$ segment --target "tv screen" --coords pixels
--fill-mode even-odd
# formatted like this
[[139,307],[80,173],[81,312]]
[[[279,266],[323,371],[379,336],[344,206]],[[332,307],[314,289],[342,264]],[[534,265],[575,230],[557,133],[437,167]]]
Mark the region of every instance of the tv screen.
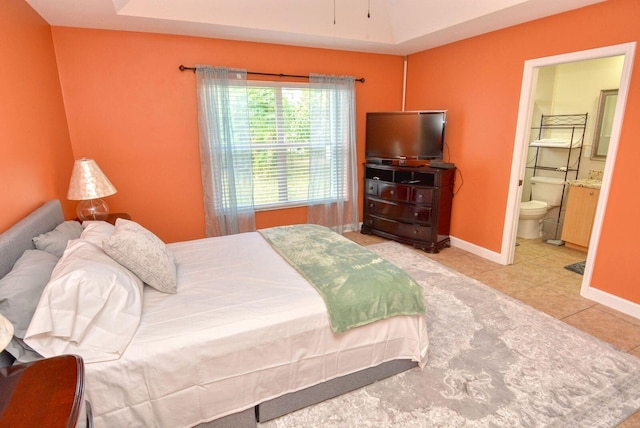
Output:
[[430,110],[426,111],[384,112],[367,112],[366,127],[366,159],[418,159],[422,160],[437,159],[442,159],[443,153],[447,110]]

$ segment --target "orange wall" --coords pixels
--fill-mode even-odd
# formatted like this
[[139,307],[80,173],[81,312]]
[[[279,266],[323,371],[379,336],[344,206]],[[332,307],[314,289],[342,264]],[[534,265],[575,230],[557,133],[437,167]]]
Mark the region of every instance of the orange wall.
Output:
[[[451,152],[451,160],[457,164],[463,174],[465,184],[453,200],[452,236],[499,253],[501,245],[523,69],[526,60],[640,40],[640,2],[636,0],[609,0],[599,4],[487,34],[409,56],[407,108],[449,108],[448,142]],[[640,52],[636,52],[634,68],[615,170],[591,286],[640,304],[640,266],[637,262],[637,244],[640,240],[640,229],[636,225],[640,215],[640,203],[637,199],[637,165],[640,160],[640,69]]]
[[[152,34],[61,28],[51,28],[21,0],[4,0],[0,22],[3,33],[0,54],[7,66],[0,69],[1,190],[0,231],[45,200],[56,197],[64,201],[68,218],[71,205],[64,199],[73,158],[94,157],[120,191],[107,199],[113,211],[126,211],[170,242],[204,236],[204,226],[197,142],[195,79],[192,73],[179,73],[177,65],[201,63],[246,68],[250,70],[302,74],[310,72],[364,76],[368,81],[357,88],[359,161],[363,160],[365,111],[400,109],[403,65],[401,57]],[[456,162],[464,175],[464,185],[454,199],[452,235],[495,252],[500,249],[524,60],[638,40],[640,36],[640,3],[636,0],[609,0],[599,4],[425,51],[409,57],[407,108],[448,108],[451,114],[448,135],[452,161]],[[640,273],[635,247],[640,238],[636,222],[640,215],[640,204],[635,200],[636,164],[640,158],[640,121],[640,91],[637,54],[614,175],[593,278],[594,287],[640,304],[640,287],[635,286]],[[286,210],[261,213],[257,226],[304,222],[304,210]],[[66,111],[66,118],[58,84],[58,72]]]
[[[49,199],[58,198],[63,199],[66,193],[73,162],[50,27],[24,0],[3,0],[0,15],[1,38],[0,43],[0,56],[2,63],[0,70],[0,184],[0,232],[4,231],[18,220]],[[73,206],[65,204],[67,215],[73,216]]]
[[[106,199],[112,212],[124,211],[169,242],[204,237],[204,213],[199,160],[195,74],[178,70],[179,65],[209,64],[245,68],[251,71],[298,74],[318,73],[351,75],[366,78],[366,84],[357,83],[357,106],[359,163],[364,162],[365,111],[396,110],[401,108],[403,58],[398,56],[380,55],[166,35],[53,27],[53,35],[74,155],[94,158],[118,190],[117,194]],[[301,209],[260,212],[256,219],[258,227],[306,222],[306,211]]]

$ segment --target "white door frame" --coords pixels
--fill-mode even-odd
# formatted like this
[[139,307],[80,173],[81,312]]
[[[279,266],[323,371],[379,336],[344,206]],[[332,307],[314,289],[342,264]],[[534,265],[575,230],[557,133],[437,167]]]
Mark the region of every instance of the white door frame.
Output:
[[531,125],[538,68],[572,62],[624,55],[624,60],[611,136],[595,218],[584,273],[581,295],[589,294],[591,279],[608,198],[611,180],[614,171],[620,133],[624,115],[634,59],[636,41],[622,44],[542,58],[525,61],[517,122],[509,189],[505,217],[500,261],[504,264],[512,264],[514,257],[519,209],[522,192],[522,184],[525,174],[526,153]]

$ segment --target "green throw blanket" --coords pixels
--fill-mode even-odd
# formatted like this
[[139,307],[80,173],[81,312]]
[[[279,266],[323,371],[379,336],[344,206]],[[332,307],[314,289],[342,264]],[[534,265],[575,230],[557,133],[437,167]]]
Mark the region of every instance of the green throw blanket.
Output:
[[425,313],[423,288],[401,269],[372,252],[323,226],[305,224],[270,228],[259,231],[278,253],[313,285],[325,301],[329,315],[332,329],[336,334],[352,328],[397,315],[413,315]]

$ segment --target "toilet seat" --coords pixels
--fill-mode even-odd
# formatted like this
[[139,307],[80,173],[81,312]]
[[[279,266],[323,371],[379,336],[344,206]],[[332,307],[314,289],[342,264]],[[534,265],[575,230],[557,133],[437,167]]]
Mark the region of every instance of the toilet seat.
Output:
[[520,213],[529,216],[544,216],[548,210],[548,206],[546,202],[533,200],[531,201],[521,202],[520,207]]

